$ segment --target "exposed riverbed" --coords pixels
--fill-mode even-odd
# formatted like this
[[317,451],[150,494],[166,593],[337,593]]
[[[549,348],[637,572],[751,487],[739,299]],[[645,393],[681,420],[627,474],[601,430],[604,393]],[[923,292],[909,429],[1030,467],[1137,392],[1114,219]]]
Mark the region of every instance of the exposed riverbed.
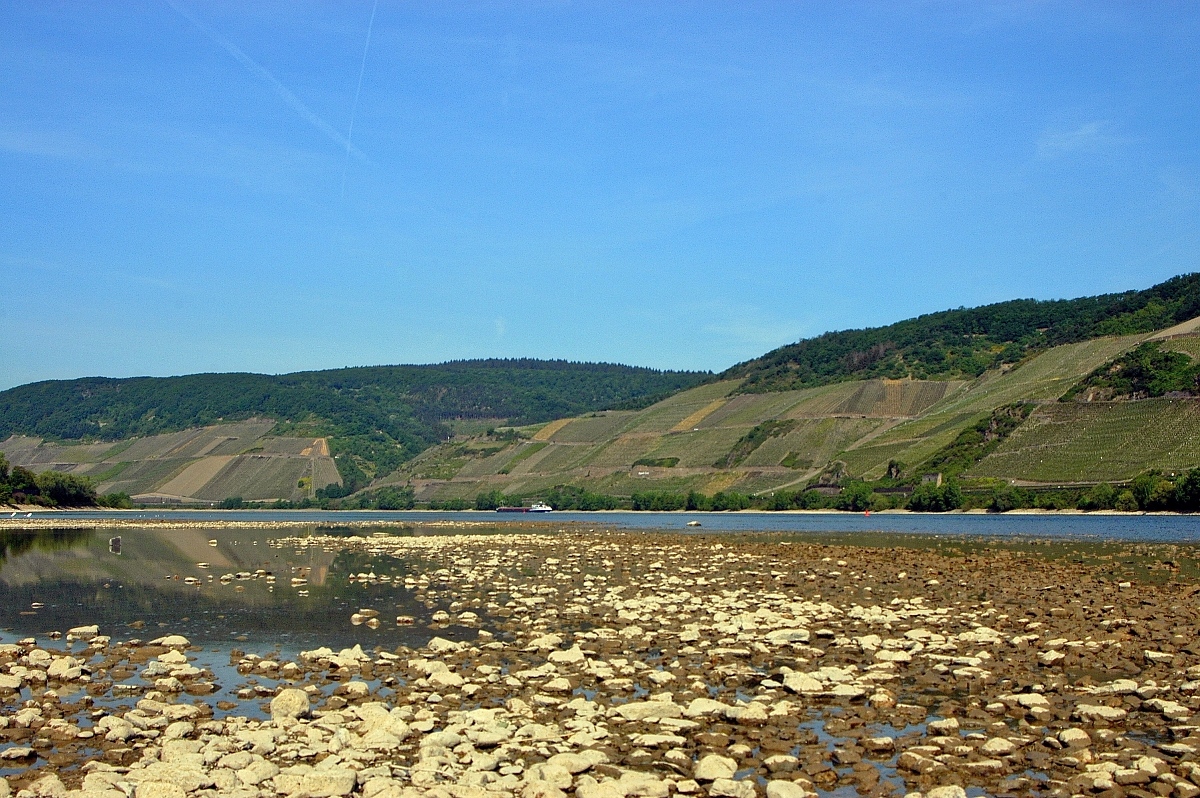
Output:
[[796,798],[806,795],[1017,794],[1200,795],[1200,734],[1193,722],[1200,685],[1195,552],[1190,546],[872,536],[702,535],[593,531],[536,524],[517,528],[428,526],[407,529],[185,528],[123,529],[116,554],[105,530],[6,532],[0,660],[0,765],[12,788],[50,795],[83,788],[88,795],[328,795],[552,798],[693,795]]

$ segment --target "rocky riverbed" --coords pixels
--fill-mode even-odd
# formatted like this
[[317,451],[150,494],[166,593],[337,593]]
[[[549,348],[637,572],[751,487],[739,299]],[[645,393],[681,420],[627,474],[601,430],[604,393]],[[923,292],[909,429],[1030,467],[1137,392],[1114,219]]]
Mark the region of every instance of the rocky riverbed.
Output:
[[[363,607],[345,622],[362,628],[364,645],[336,651],[321,647],[291,656],[233,651],[231,663],[245,681],[234,701],[212,699],[218,676],[201,662],[203,650],[177,634],[141,641],[120,638],[131,630],[81,627],[0,646],[0,795],[165,798],[224,796],[334,796],[464,798],[666,798],[674,794],[734,798],[921,794],[935,798],[980,795],[1200,796],[1200,657],[1196,588],[1170,578],[1177,552],[1141,553],[1163,580],[1127,580],[1105,565],[1008,548],[980,551],[817,545],[785,540],[657,534],[565,532],[404,537],[310,535],[274,538],[269,545],[401,556],[420,567],[390,582],[391,590],[419,599],[428,616],[397,615],[385,602]],[[373,626],[430,625],[425,646],[387,650],[370,644]],[[350,577],[357,584],[379,584],[381,577],[368,570]],[[447,640],[444,629],[476,630],[467,640]]]

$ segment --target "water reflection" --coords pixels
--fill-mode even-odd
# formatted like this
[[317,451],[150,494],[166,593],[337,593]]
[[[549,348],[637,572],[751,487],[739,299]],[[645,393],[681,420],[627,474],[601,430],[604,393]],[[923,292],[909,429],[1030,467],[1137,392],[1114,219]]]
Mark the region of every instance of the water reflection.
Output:
[[[424,644],[433,633],[424,624],[397,626],[397,616],[427,620],[435,609],[403,587],[404,576],[422,570],[422,563],[408,558],[312,547],[297,551],[272,545],[265,530],[159,529],[126,529],[118,542],[91,530],[0,531],[0,626],[13,633],[38,635],[98,623],[103,633],[117,638],[158,636],[160,629],[180,633],[199,643],[277,645],[292,650],[320,645],[347,647],[360,644],[366,648]],[[379,626],[351,624],[351,616],[363,607],[378,611]],[[436,632],[450,638],[476,634],[474,630],[453,627]],[[359,582],[352,576],[372,571],[379,579]]]
[[0,570],[9,557],[19,557],[34,548],[46,551],[60,551],[87,544],[95,535],[94,530],[65,529],[32,531],[16,530],[0,530]]

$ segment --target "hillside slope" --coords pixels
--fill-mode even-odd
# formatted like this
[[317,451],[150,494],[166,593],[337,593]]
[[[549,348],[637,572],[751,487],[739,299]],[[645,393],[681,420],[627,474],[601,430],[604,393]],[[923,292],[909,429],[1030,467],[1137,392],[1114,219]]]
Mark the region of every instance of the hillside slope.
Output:
[[1015,300],[975,308],[950,310],[926,315],[877,328],[833,332],[785,346],[726,370],[720,377],[741,380],[740,392],[764,392],[799,389],[848,380],[872,378],[972,379],[1000,366],[1022,362],[1032,354],[1060,345],[1103,337],[1150,333],[1200,316],[1200,274],[1182,275],[1144,290],[1057,301]]
[[275,376],[255,374],[205,374],[163,378],[93,378],[35,383],[0,392],[0,440],[17,435],[53,440],[112,441],[165,434],[252,418],[268,418],[280,423],[271,434],[328,439],[332,455],[343,458],[343,471],[381,476],[447,435],[454,420],[483,419],[513,423],[533,423],[614,406],[643,404],[696,384],[709,375],[689,372],[668,372],[617,365],[528,360],[477,360],[426,366],[388,366],[305,372]]
[[173,503],[216,502],[235,496],[250,500],[300,500],[313,497],[318,490],[341,481],[325,439],[268,436],[276,423],[266,418],[242,421],[112,443],[57,443],[16,435],[0,443],[0,451],[12,462],[35,471],[53,470],[91,477],[101,493],[124,492],[140,503]]
[[[1085,377],[1141,345],[1147,334],[1097,338],[1052,348],[1017,365],[990,370],[972,380],[872,380],[841,382],[801,390],[746,393],[738,380],[722,380],[687,390],[643,410],[595,413],[524,430],[528,437],[514,441],[464,436],[423,453],[389,479],[413,484],[419,500],[471,499],[485,491],[538,497],[557,485],[572,485],[620,497],[647,491],[760,493],[802,486],[831,468],[849,477],[882,478],[892,462],[900,462],[903,476],[919,476],[924,464],[1000,407],[1032,402],[1036,408],[1011,436],[971,468],[968,477],[1050,483],[1129,479],[1148,468],[1179,470],[1200,464],[1200,399],[1184,398],[1078,404],[1057,401]],[[1172,351],[1200,351],[1200,337],[1172,338]]]

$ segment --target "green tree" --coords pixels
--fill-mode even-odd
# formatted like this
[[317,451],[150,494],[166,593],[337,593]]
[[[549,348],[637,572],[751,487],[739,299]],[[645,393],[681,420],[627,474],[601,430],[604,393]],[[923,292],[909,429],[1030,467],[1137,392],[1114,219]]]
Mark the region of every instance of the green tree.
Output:
[[1139,509],[1138,501],[1132,491],[1127,489],[1118,494],[1114,503],[1113,509],[1124,512],[1133,512]]
[[1200,512],[1200,468],[1193,468],[1181,476],[1175,484],[1175,504],[1180,511],[1189,513]]
[[1113,508],[1116,500],[1116,491],[1107,483],[1099,483],[1080,499],[1079,508],[1086,511],[1109,510]]
[[96,503],[100,506],[112,509],[132,509],[134,505],[131,498],[128,493],[122,492],[114,492],[99,496]]
[[1012,486],[1003,486],[994,490],[987,509],[993,512],[1005,512],[1016,509],[1025,509],[1033,506],[1033,496],[1030,491]]
[[909,499],[907,505],[910,510],[926,512],[944,512],[960,508],[963,503],[963,494],[955,481],[949,481],[940,486],[930,483],[923,484],[917,487]]
[[684,509],[688,503],[686,495],[660,491],[634,493],[631,498],[632,502],[632,509],[642,511],[672,511]]
[[1154,470],[1139,475],[1132,480],[1129,489],[1136,501],[1139,509],[1145,510],[1149,508],[1159,483],[1162,479],[1161,471]]
[[718,492],[712,498],[711,509],[715,511],[734,511],[748,509],[751,505],[751,498],[747,495],[736,492]]
[[488,492],[480,493],[476,496],[474,506],[476,510],[495,510],[503,506],[508,506],[519,505],[521,501],[520,497],[505,494],[499,490],[493,490]]
[[842,491],[834,498],[834,508],[841,510],[862,512],[872,509],[874,502],[874,494],[871,486],[864,482],[856,481],[844,486]]
[[96,490],[91,480],[85,477],[56,471],[46,471],[36,476],[35,483],[39,493],[55,505],[68,507],[95,506],[97,498]]

